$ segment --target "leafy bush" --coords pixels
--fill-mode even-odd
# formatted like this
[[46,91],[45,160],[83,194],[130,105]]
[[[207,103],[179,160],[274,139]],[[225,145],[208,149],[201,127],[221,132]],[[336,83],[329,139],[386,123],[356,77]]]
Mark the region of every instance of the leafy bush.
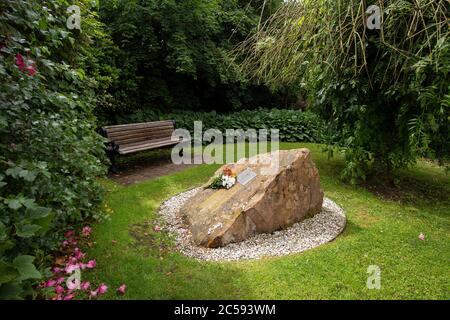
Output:
[[225,114],[219,114],[215,112],[204,112],[182,111],[171,113],[158,113],[152,110],[144,111],[125,117],[119,119],[119,123],[130,123],[171,119],[176,121],[176,127],[188,129],[193,135],[194,125],[194,121],[202,121],[203,131],[212,128],[219,129],[223,134],[228,129],[279,129],[280,141],[295,142],[301,141],[308,142],[323,142],[327,134],[325,123],[317,115],[310,112],[304,112],[292,110],[276,109],[260,109],[258,110],[246,110]]
[[[300,82],[308,93],[310,105],[321,113],[331,127],[338,129],[337,142],[343,148],[347,162],[343,175],[354,182],[371,177],[382,177],[392,180],[392,174],[395,170],[413,163],[417,157],[424,156],[438,160],[441,164],[450,163],[450,31],[448,23],[449,2],[444,0],[429,1],[421,0],[415,1],[395,0],[387,2],[352,0],[311,0],[288,3],[267,23],[255,37],[243,43],[236,53],[243,59],[243,70],[273,86],[282,83]],[[383,16],[381,30],[369,30],[366,26],[366,8],[372,4],[380,5]]]
[[88,54],[92,37],[101,37],[101,30],[88,6],[89,1],[79,1],[85,19],[81,21],[83,33],[76,30],[71,31],[66,28],[67,8],[71,3],[61,0],[42,1],[3,1],[0,6],[0,112],[0,298],[16,299],[33,296],[33,285],[46,269],[47,255],[58,244],[63,230],[85,220],[100,219],[103,215],[99,207],[102,201],[102,189],[95,177],[105,173],[105,168],[102,164],[103,154],[103,139],[94,132],[95,120],[92,115],[96,84],[85,70],[89,68],[85,58]]
[[115,121],[117,113],[133,113],[143,106],[159,110],[207,110],[214,105],[214,110],[226,111],[237,110],[244,108],[265,107],[281,103],[285,97],[280,93],[274,94],[263,85],[259,85],[243,80],[228,61],[227,53],[233,45],[247,37],[255,28],[259,19],[260,7],[265,4],[264,14],[270,14],[282,0],[244,2],[236,0],[212,0],[208,1],[186,0],[182,1],[162,0],[133,1],[127,0],[102,0],[100,4],[101,18],[111,35],[115,45],[108,49],[108,64],[120,69],[111,80],[110,99],[98,105],[96,112],[99,117],[108,121]]

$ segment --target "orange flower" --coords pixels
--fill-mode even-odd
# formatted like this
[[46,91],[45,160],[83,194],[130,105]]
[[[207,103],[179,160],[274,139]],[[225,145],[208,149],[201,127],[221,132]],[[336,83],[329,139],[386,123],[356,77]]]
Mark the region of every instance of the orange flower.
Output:
[[225,166],[223,170],[223,175],[229,176],[232,177],[236,177],[236,175],[235,171],[231,168],[227,166]]

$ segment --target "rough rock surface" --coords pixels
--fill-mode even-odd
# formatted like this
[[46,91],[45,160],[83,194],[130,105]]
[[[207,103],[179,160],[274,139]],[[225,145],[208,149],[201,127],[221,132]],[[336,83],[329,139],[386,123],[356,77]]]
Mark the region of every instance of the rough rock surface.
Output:
[[243,241],[216,248],[210,248],[199,246],[194,243],[188,226],[184,223],[180,211],[181,207],[201,189],[196,187],[176,195],[165,201],[160,207],[158,211],[165,222],[163,229],[175,236],[176,247],[179,252],[187,256],[198,260],[215,261],[232,261],[252,259],[274,256],[281,256],[303,252],[331,241],[335,239],[344,229],[346,224],[346,217],[342,208],[330,199],[324,197],[323,205],[321,212],[313,216],[282,230],[271,233],[264,233],[255,235]]
[[320,181],[318,171],[311,159],[309,149],[296,149],[279,151],[256,156],[249,159],[242,159],[234,164],[229,165],[237,174],[249,168],[258,175],[244,186],[238,183],[229,190],[223,189],[215,190],[207,188],[214,177],[222,173],[223,167],[218,170],[210,181],[204,185],[202,189],[186,202],[181,209],[181,213],[190,228],[194,242],[198,245],[212,248],[223,246],[229,243],[242,241],[256,234],[263,233],[268,233],[285,228],[321,211],[323,199],[323,193],[320,189]]

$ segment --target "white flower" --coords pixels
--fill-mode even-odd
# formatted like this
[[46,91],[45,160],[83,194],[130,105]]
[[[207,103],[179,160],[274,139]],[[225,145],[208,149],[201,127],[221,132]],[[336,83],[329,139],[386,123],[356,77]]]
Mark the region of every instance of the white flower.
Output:
[[222,186],[226,188],[226,189],[230,189],[236,182],[236,178],[230,176],[224,175],[222,175]]

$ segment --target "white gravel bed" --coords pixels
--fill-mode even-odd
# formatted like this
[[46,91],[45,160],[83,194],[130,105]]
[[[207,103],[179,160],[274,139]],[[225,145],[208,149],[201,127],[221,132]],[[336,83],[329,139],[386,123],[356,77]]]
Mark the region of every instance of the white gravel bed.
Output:
[[163,203],[159,209],[159,213],[166,222],[166,228],[176,236],[176,245],[179,251],[188,256],[199,260],[218,261],[232,261],[248,259],[258,259],[265,256],[281,256],[301,252],[331,241],[337,237],[345,228],[346,218],[342,208],[328,198],[324,198],[322,211],[311,218],[306,219],[301,222],[297,223],[286,229],[267,234],[258,234],[242,242],[229,244],[224,247],[216,248],[207,248],[196,246],[192,239],[188,226],[183,223],[179,213],[181,206],[201,188],[195,188],[179,194],[169,199]]

